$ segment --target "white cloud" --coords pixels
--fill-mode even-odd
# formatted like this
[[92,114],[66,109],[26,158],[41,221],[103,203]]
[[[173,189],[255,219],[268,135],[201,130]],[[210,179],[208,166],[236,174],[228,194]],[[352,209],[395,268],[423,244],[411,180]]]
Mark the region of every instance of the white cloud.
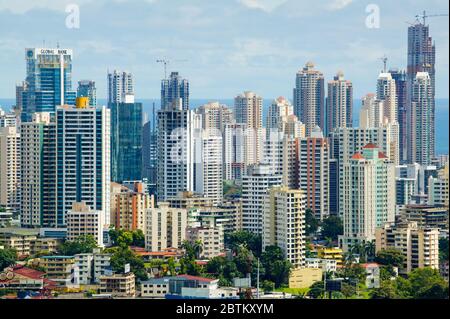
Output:
[[270,12],[277,8],[279,6],[287,1],[288,0],[238,0],[238,3],[239,2],[245,6],[252,9],[258,9],[262,10],[266,12]]
[[354,1],[352,0],[332,0],[327,6],[328,9],[331,10],[339,10],[344,8],[351,4]]

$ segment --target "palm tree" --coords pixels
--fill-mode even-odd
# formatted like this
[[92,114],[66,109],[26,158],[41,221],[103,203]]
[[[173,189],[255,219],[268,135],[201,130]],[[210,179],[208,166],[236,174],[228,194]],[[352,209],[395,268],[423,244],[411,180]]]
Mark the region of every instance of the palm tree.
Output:
[[373,241],[369,241],[364,244],[364,248],[365,254],[367,258],[367,261],[373,261],[373,260],[375,256],[375,250],[376,250],[375,246],[375,242]]

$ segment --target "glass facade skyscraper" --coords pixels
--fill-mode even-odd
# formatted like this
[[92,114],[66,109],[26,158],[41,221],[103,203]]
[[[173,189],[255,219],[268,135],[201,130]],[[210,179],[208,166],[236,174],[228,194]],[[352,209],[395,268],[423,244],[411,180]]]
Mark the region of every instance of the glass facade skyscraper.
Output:
[[96,106],[97,104],[97,99],[95,81],[89,80],[80,80],[82,81],[78,81],[77,96],[80,97],[88,97],[89,99],[89,105],[92,106]]
[[181,78],[178,72],[172,72],[169,79],[162,80],[161,85],[161,109],[168,109],[174,102],[178,103],[177,100],[182,99],[182,110],[189,110],[189,84],[188,80]]
[[120,183],[126,181],[141,180],[142,176],[142,141],[143,135],[142,114],[142,103],[135,103],[133,96],[127,96],[125,103],[110,103],[109,107],[111,110],[111,175],[112,181]]
[[26,69],[27,73],[26,80],[26,88],[22,94],[22,100],[23,108],[21,117],[23,121],[31,121],[33,112],[48,112],[55,113],[57,105],[75,105],[76,92],[72,90],[72,50],[68,49],[29,48],[25,50],[26,56]]

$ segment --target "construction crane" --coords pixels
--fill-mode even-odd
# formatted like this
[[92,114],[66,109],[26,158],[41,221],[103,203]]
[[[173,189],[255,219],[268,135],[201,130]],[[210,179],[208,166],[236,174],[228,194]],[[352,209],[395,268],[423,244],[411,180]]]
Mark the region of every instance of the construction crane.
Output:
[[433,17],[437,17],[450,16],[447,14],[434,14],[428,15],[425,10],[424,10],[422,14],[421,15],[417,15],[415,16],[417,21],[420,22],[420,20],[418,19],[422,18],[422,22],[424,26],[426,23],[426,18]]
[[[157,59],[156,61],[157,63],[161,63],[164,64],[164,79],[167,79],[167,66],[171,61],[165,58],[161,58],[163,59]],[[171,62],[184,62],[188,60],[186,60],[174,60]]]
[[386,55],[385,55],[379,59],[383,62],[383,73],[386,73],[387,71],[387,63],[388,59]]

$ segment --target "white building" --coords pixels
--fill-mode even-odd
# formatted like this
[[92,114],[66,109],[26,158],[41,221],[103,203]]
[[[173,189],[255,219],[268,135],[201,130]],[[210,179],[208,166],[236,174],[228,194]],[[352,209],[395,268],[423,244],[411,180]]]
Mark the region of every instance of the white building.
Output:
[[429,203],[430,205],[445,206],[449,207],[449,162],[447,162],[443,168],[438,173],[438,177],[435,178],[431,176],[428,181],[428,185]]
[[110,261],[111,257],[111,254],[100,253],[98,249],[94,249],[93,253],[76,254],[74,257],[75,261],[75,265],[78,272],[78,280],[79,284],[84,285],[88,285],[92,284],[99,283],[100,277],[111,271]]
[[183,101],[180,99],[175,101],[165,109],[161,109],[158,113],[157,146],[158,144],[157,165],[157,184],[158,200],[166,200],[169,198],[177,196],[178,193],[184,191],[194,191],[194,173],[193,128],[199,125],[194,122],[200,120],[200,116],[196,119],[195,113],[187,109],[183,109]]
[[65,225],[65,213],[71,209],[74,202],[84,202],[94,210],[103,212],[102,222],[106,223],[104,227],[108,230],[110,221],[110,110],[104,106],[95,108],[88,106],[88,99],[82,97],[77,99],[76,107],[66,105],[58,107],[56,116],[57,130],[57,225]]
[[82,236],[91,235],[96,240],[98,247],[103,247],[103,226],[105,223],[103,219],[104,215],[102,211],[93,210],[83,202],[73,202],[72,209],[67,211],[66,215],[67,235],[67,240],[72,241],[76,240],[78,237]]
[[306,198],[305,193],[301,190],[295,190],[284,187],[273,187],[267,191],[264,208],[263,231],[262,235],[263,241],[263,248],[274,245],[280,247],[284,253],[286,258],[290,261],[294,268],[304,267],[305,263],[305,226]]
[[394,221],[395,215],[395,167],[379,149],[378,147],[372,144],[364,146],[363,153],[356,153],[349,162],[344,164],[344,169],[342,182],[343,195],[341,204],[344,228],[344,234],[339,238],[344,251],[348,251],[353,244],[371,241],[375,240],[375,230],[386,223]]
[[159,202],[157,208],[151,208],[147,210],[147,218],[145,236],[145,247],[147,251],[155,252],[159,252],[167,248],[181,248],[182,243],[186,238],[186,233],[188,213],[186,209],[170,207],[168,202]]
[[249,168],[248,174],[243,177],[242,188],[242,229],[258,234],[262,234],[263,230],[263,215],[265,199],[268,189],[274,186],[280,186],[282,183],[282,176],[273,174],[269,165],[256,165]]
[[221,202],[223,197],[223,168],[222,151],[223,153],[222,137],[219,130],[209,129],[205,130],[201,129],[196,129],[194,133],[194,141],[193,145],[194,157],[194,165],[195,177],[194,191],[202,195],[206,198],[211,198],[214,204],[217,204]]
[[108,72],[108,103],[125,103],[125,95],[133,95],[134,93],[133,75],[129,72],[125,71],[114,70],[113,72]]
[[18,213],[20,208],[20,178],[21,174],[20,165],[20,135],[17,128],[14,125],[9,127],[0,127],[0,207],[5,208],[9,217],[13,213]]
[[196,109],[196,113],[201,114],[202,118],[202,128],[206,130],[211,129],[215,129],[223,132],[226,124],[233,124],[234,120],[233,110],[225,105],[221,104],[218,102],[209,102],[209,103],[202,105]]

